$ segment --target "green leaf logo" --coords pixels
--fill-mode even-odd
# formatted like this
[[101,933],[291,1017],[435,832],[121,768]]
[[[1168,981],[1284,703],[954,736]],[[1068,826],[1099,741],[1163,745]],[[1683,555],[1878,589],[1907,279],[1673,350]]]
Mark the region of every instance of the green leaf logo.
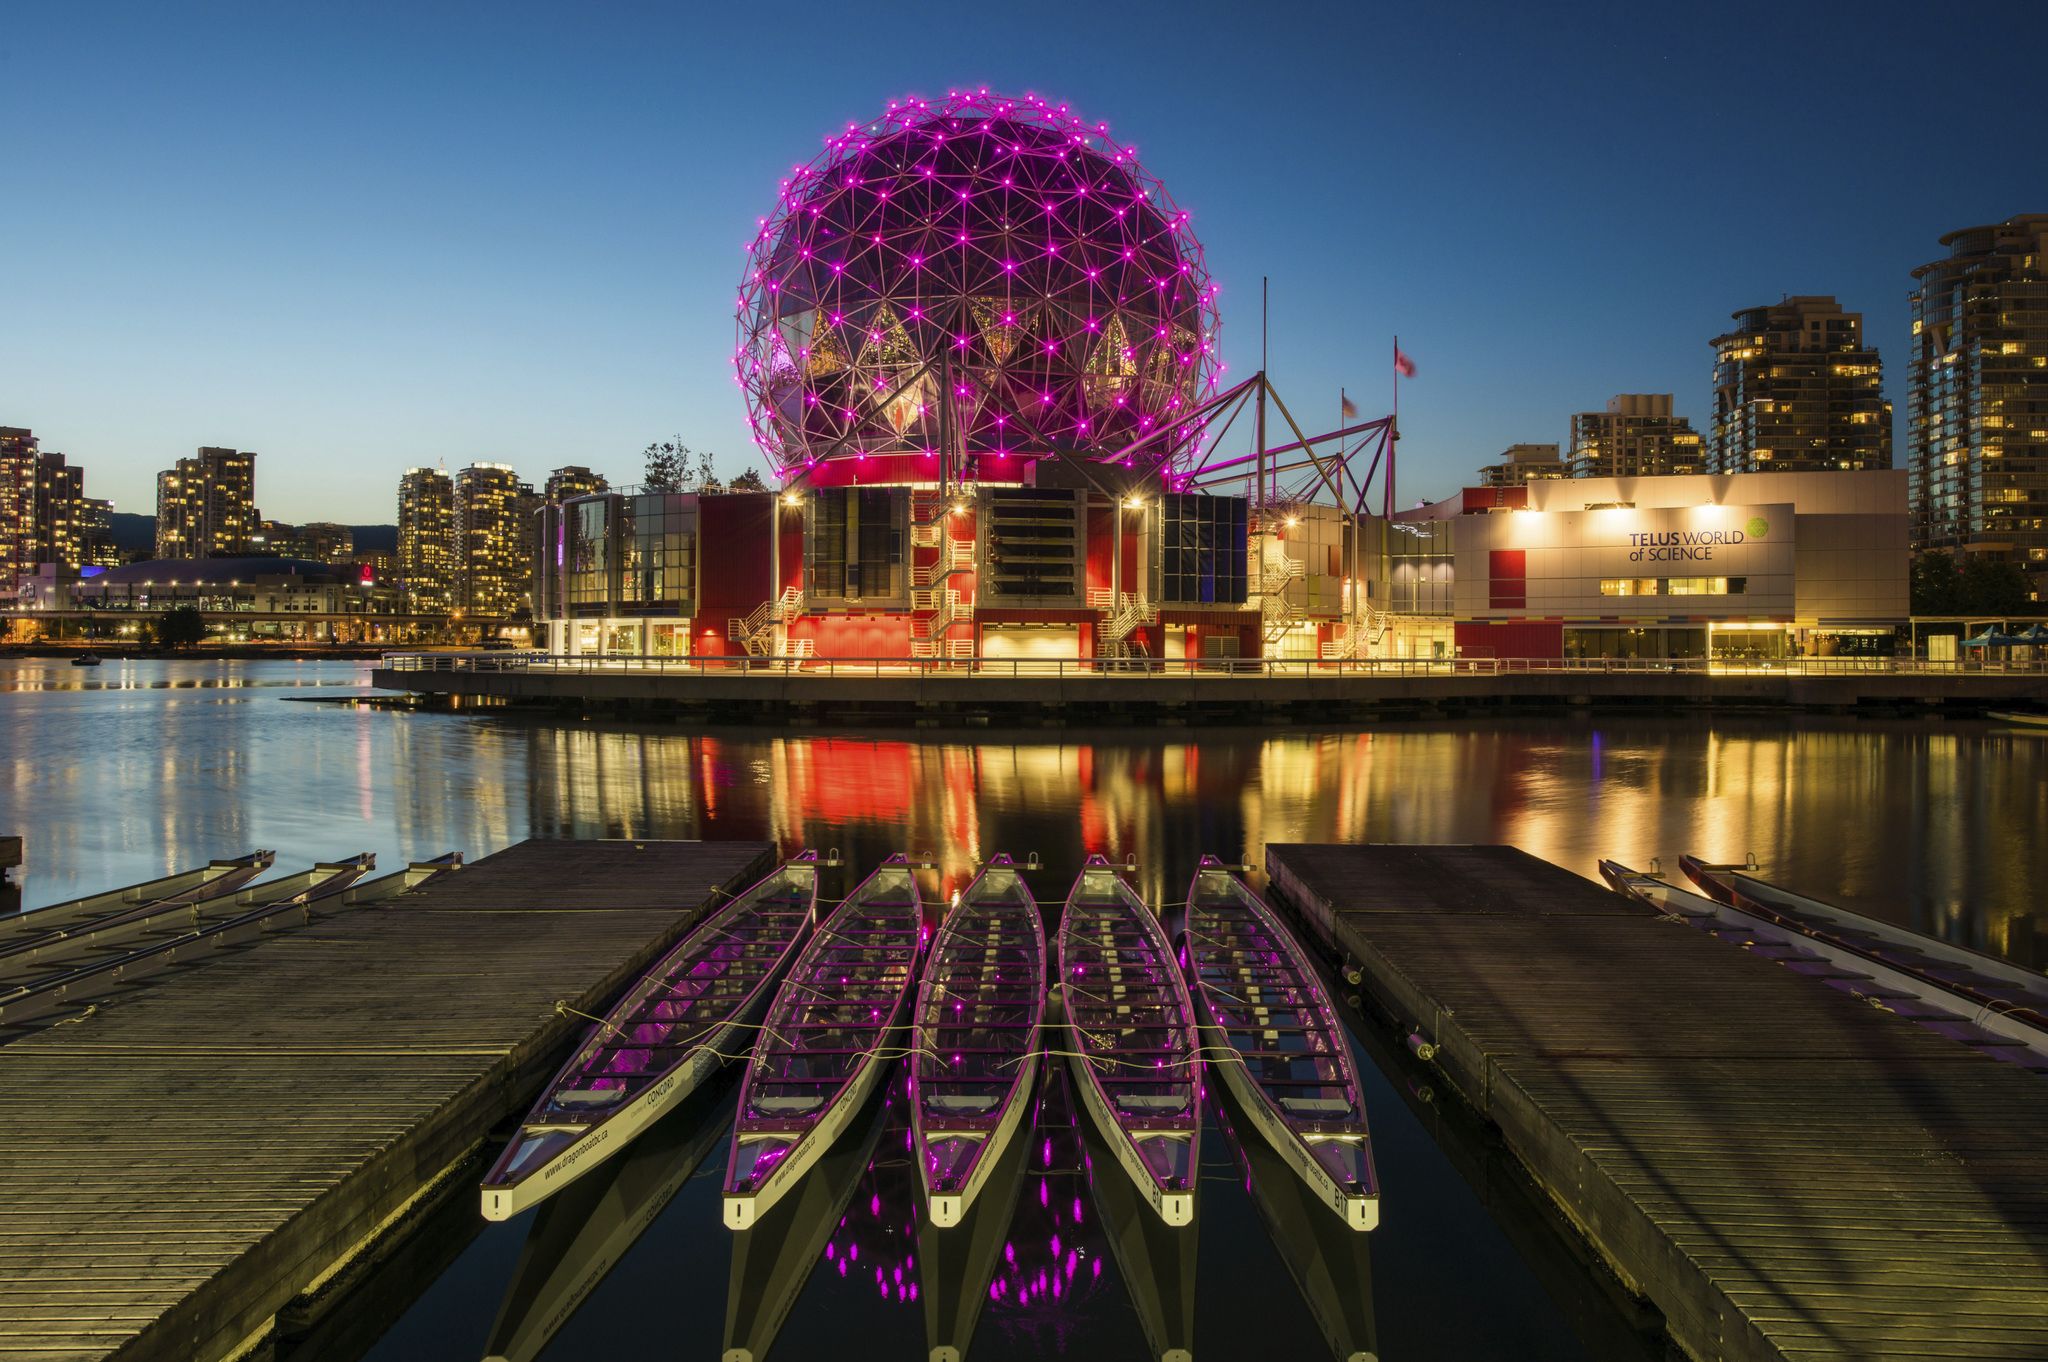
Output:
[[1769,521],[1762,517],[1752,517],[1746,524],[1746,533],[1749,538],[1758,539],[1767,538],[1769,531]]

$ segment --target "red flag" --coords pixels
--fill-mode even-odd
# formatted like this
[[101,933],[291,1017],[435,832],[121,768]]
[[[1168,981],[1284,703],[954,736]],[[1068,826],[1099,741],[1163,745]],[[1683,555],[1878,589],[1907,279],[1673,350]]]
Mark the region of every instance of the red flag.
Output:
[[1340,411],[1343,418],[1349,420],[1357,417],[1358,409],[1355,403],[1340,388]]
[[1397,373],[1402,377],[1413,378],[1416,374],[1416,367],[1413,361],[1395,345],[1394,366]]

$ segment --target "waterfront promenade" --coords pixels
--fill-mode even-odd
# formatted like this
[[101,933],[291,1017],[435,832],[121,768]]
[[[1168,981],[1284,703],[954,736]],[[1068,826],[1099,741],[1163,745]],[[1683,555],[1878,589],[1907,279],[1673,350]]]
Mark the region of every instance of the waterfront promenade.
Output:
[[0,1030],[0,1135],[8,1150],[0,1179],[0,1359],[46,1362],[212,1359],[265,1335],[273,1316],[326,1276],[381,1250],[380,1234],[438,1195],[475,1196],[465,1173],[492,1129],[523,1108],[573,1035],[716,897],[768,861],[763,843],[557,841],[522,843],[383,903],[315,910],[306,922],[144,982],[77,997],[74,1010],[32,1029]]
[[2048,702],[2048,662],[1928,663],[1905,659],[1801,659],[1748,663],[1606,659],[1291,659],[1170,661],[1161,659],[852,659],[735,657],[556,657],[532,652],[390,654],[373,672],[373,685],[426,697],[565,707],[702,710],[724,717],[1022,717],[1096,713],[1164,718],[1298,713],[1328,720],[1430,708],[1644,703],[1680,706],[1797,707],[1925,707],[1973,712],[1989,705]]
[[2042,1358],[2048,1351],[2048,1085],[2034,1072],[1999,1062],[1766,958],[1703,934],[1511,847],[1271,845],[1267,862],[1276,891],[1348,957],[1375,1009],[1414,1039],[1626,1284],[1661,1309],[1671,1335],[1693,1357],[1724,1362],[1834,1358]]

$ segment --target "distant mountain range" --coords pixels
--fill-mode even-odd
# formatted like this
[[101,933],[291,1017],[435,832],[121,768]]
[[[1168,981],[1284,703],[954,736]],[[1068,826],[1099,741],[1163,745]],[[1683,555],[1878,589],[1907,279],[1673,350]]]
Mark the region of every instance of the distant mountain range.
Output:
[[[139,551],[147,552],[155,550],[156,518],[152,515],[114,512],[111,517],[112,538],[123,556]],[[396,552],[396,525],[351,525],[355,548],[358,553]]]

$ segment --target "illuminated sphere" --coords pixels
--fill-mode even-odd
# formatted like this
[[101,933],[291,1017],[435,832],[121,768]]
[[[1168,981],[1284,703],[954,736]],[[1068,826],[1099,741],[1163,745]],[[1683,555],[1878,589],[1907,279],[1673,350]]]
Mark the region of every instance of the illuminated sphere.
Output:
[[[896,102],[880,117],[828,139],[825,153],[784,180],[775,212],[759,224],[739,293],[736,364],[754,439],[786,478],[816,472],[832,461],[865,459],[878,480],[935,477],[942,446],[964,457],[955,474],[996,481],[1019,481],[1031,461],[1051,455],[1104,458],[1146,435],[1168,431],[1133,458],[1143,468],[1169,460],[1195,431],[1174,421],[1215,388],[1219,372],[1215,292],[1187,217],[1126,148],[1061,105],[982,92]],[[948,384],[954,401],[949,431],[940,404]]]

